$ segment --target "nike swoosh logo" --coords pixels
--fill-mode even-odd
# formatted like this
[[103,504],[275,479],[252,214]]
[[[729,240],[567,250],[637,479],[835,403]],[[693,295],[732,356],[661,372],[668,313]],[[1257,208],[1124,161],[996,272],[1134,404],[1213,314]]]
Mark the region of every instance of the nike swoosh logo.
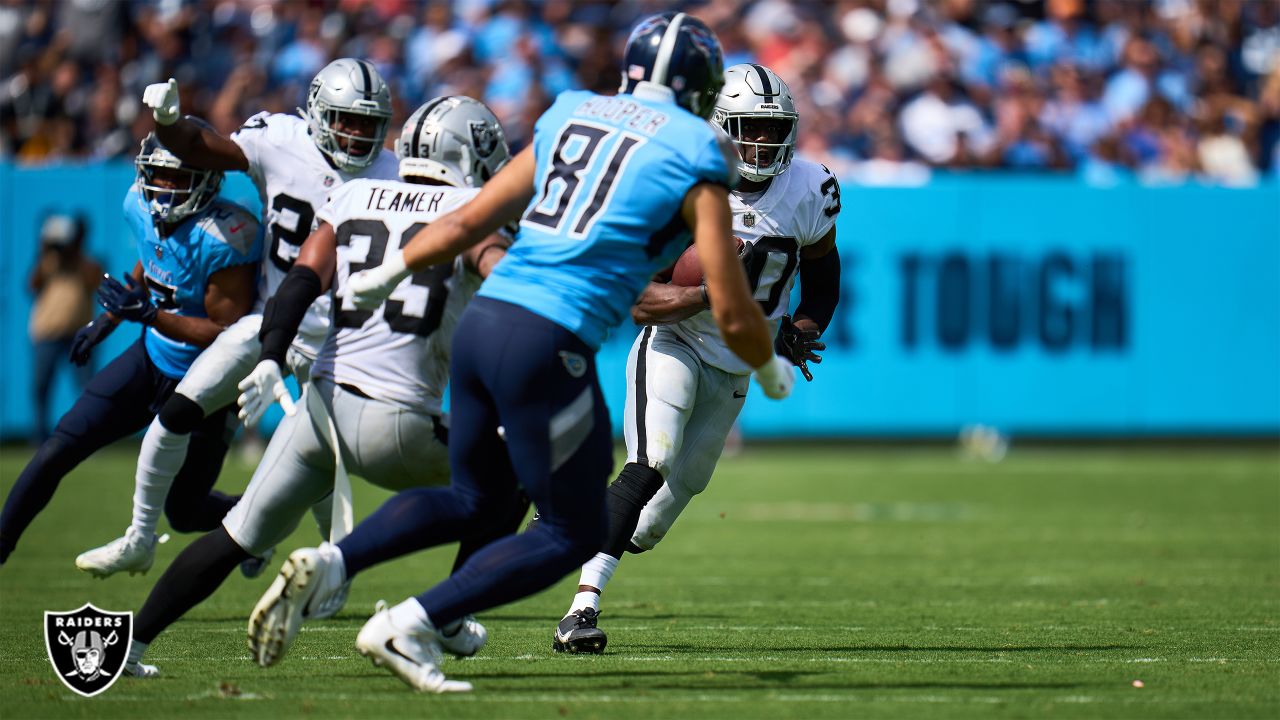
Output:
[[740,393],[735,391],[734,393],[733,391],[733,397],[738,399],[746,397],[746,393]]
[[394,654],[403,658],[413,664],[418,664],[417,661],[401,652],[395,647],[393,638],[389,638],[384,645],[385,649]]
[[241,224],[234,226],[230,228],[230,232],[234,234],[244,227],[248,223],[241,223]]

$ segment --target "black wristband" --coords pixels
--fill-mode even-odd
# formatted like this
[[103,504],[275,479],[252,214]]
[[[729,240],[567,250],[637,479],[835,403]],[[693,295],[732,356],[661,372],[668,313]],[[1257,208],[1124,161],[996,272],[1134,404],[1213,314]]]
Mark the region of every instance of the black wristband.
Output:
[[310,305],[322,293],[322,283],[315,271],[305,265],[295,265],[286,276],[274,295],[266,304],[259,336],[262,346],[260,360],[272,360],[284,368],[288,349]]

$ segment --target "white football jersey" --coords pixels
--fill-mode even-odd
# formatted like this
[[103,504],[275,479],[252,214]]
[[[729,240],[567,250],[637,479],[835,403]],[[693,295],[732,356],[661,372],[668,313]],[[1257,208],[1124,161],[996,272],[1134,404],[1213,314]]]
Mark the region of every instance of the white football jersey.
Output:
[[381,265],[387,252],[404,246],[422,227],[473,199],[479,189],[362,179],[348,182],[333,193],[330,202],[319,210],[318,218],[334,227],[337,241],[337,263],[333,287],[334,325],[312,370],[312,375],[357,387],[368,396],[416,411],[440,413],[442,396],[448,381],[452,333],[464,308],[482,282],[479,275],[466,269],[461,257],[404,278],[381,307],[371,311],[358,310],[347,295],[347,280],[352,273]]
[[[313,141],[306,121],[298,116],[264,112],[252,116],[230,137],[241,149],[249,163],[248,173],[258,190],[262,204],[265,236],[258,295],[260,306],[274,294],[297,258],[302,244],[311,232],[317,211],[327,202],[329,194],[348,181],[359,177],[398,180],[398,162],[393,152],[382,151],[371,166],[358,173],[348,173],[334,168]],[[330,309],[328,296],[321,296],[310,308],[299,329],[295,344],[314,357],[328,333]]]
[[[823,165],[794,158],[786,172],[774,178],[765,192],[748,205],[737,191],[729,195],[734,234],[752,246],[752,259],[747,268],[748,282],[769,323],[771,336],[776,334],[782,316],[788,312],[791,290],[798,270],[800,249],[819,242],[833,226],[840,210],[840,188],[833,175]],[[707,310],[669,327],[692,347],[704,363],[733,374],[750,374],[751,368],[733,353],[723,341],[711,312]]]

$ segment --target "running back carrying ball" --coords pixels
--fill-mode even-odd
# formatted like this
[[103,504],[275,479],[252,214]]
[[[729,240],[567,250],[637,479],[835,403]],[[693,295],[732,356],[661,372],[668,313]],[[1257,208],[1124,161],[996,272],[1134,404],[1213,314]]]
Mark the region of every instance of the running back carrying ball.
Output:
[[[686,287],[695,287],[704,284],[703,270],[695,247],[692,245],[680,255],[672,269],[670,284]],[[749,265],[751,256],[751,246],[744,242],[742,238],[734,236],[739,257],[745,265]]]

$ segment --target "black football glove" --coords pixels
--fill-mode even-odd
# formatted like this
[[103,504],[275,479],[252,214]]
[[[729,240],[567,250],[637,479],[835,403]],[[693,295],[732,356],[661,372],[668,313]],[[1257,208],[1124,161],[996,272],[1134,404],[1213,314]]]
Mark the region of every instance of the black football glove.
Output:
[[818,330],[801,330],[793,324],[791,316],[783,314],[780,328],[775,340],[775,353],[788,360],[799,369],[807,381],[811,382],[814,378],[807,366],[807,362],[821,363],[821,357],[815,352],[826,350],[825,344],[819,340],[820,334]]
[[110,334],[114,326],[104,315],[99,317],[77,330],[72,342],[69,358],[72,363],[77,366],[83,366],[88,362],[92,349]]
[[104,275],[104,278],[98,289],[98,302],[108,312],[117,318],[137,322],[148,326],[155,322],[158,311],[152,301],[149,290],[144,285],[136,285],[132,275],[126,275],[127,287],[108,275]]

